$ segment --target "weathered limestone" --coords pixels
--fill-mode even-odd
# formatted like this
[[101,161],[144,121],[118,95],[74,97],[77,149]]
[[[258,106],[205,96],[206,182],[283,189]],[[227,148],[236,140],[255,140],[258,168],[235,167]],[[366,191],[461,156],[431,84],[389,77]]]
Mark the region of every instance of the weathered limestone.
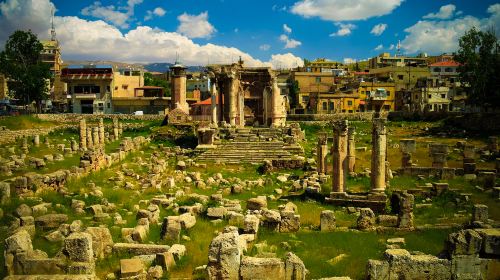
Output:
[[336,193],[340,193],[345,192],[345,187],[346,173],[348,169],[347,152],[347,140],[348,120],[343,120],[341,121],[337,121],[333,123],[333,143],[332,147],[333,165],[333,178],[332,192]]
[[216,130],[214,129],[203,127],[205,128],[199,128],[197,131],[198,144],[197,148],[210,148],[214,147],[214,137],[216,133]]
[[187,67],[184,66],[177,62],[176,64],[170,67],[172,75],[171,82],[171,90],[172,94],[171,99],[171,110],[175,109],[179,109],[186,113],[189,113],[189,106],[186,100],[186,71]]
[[355,171],[356,154],[355,149],[355,127],[349,127],[348,130],[348,148],[347,155],[348,165],[348,169],[349,173],[354,173]]
[[33,143],[35,147],[39,147],[40,143],[40,137],[39,135],[35,135],[33,141]]
[[211,85],[210,84],[211,90],[211,123],[212,127],[218,127],[218,123],[217,104],[217,95],[218,95],[217,91],[216,82],[214,78],[212,79],[210,79]]
[[416,143],[415,139],[401,139],[399,144],[400,146],[400,150],[402,154],[402,159],[401,166],[402,168],[411,167],[412,165],[412,159],[411,161],[412,154],[416,152]]
[[375,215],[373,211],[369,208],[361,208],[360,211],[360,215],[357,220],[357,228],[361,230],[372,230],[374,226],[375,222]]
[[146,255],[157,254],[167,252],[171,247],[167,245],[145,244],[123,243],[115,243],[113,246],[113,252],[120,254],[127,254],[135,256],[138,255]]
[[370,175],[371,181],[371,192],[383,192],[386,187],[386,160],[387,138],[387,133],[385,125],[386,120],[381,118],[373,118],[372,135],[372,148],[371,171]]
[[285,279],[285,264],[278,258],[262,258],[250,257],[244,256],[241,261],[240,280],[260,279],[264,279],[268,280],[275,279]]
[[278,86],[277,77],[273,75],[272,80],[272,127],[280,127],[285,125],[286,119],[286,112],[284,112],[284,108],[285,108],[280,88]]
[[144,279],[146,278],[146,274],[145,269],[143,262],[139,259],[121,259],[120,262],[120,273],[121,279]]
[[99,134],[99,143],[102,145],[106,144],[105,143],[105,130],[104,125],[103,118],[101,118],[100,117],[98,126]]
[[398,228],[406,229],[408,230],[412,230],[414,229],[413,220],[413,212],[414,196],[411,194],[406,193],[408,192],[404,192],[399,195],[399,206],[400,210],[398,214]]
[[331,231],[335,230],[336,226],[336,217],[335,219],[334,211],[330,210],[323,210],[320,215],[320,230],[323,231]]
[[328,152],[327,137],[326,133],[323,133],[318,135],[317,151],[317,172],[320,174],[326,174],[327,172],[327,156]]
[[432,167],[437,168],[442,168],[447,167],[447,163],[448,147],[446,144],[439,144],[435,143],[430,145],[429,146],[429,153],[433,160],[432,165]]
[[100,144],[99,129],[98,127],[94,127],[93,126],[92,131],[93,144],[96,148],[100,146],[101,142]]
[[86,137],[87,143],[87,147],[88,149],[92,149],[94,145],[92,136],[92,129],[91,127],[87,127]]
[[473,214],[472,221],[475,222],[488,223],[488,206],[481,204],[475,204],[473,207]]
[[87,129],[85,117],[80,120],[79,126],[80,144],[79,142],[80,148],[80,149],[84,151],[87,150]]
[[76,262],[89,262],[93,261],[94,256],[92,246],[92,236],[88,233],[73,233],[67,237],[64,241],[64,245],[63,249],[64,253],[68,256],[69,260]]
[[162,225],[161,234],[161,239],[172,240],[176,242],[179,242],[180,234],[182,226],[181,225],[181,221],[178,216],[167,216],[169,217],[165,217]]
[[225,228],[223,232],[214,238],[211,243],[209,248],[207,269],[208,273],[208,279],[239,279],[239,273],[242,254],[242,249],[240,245],[238,229],[230,226]]
[[114,139],[115,141],[119,139],[119,122],[117,118],[113,118],[113,133]]

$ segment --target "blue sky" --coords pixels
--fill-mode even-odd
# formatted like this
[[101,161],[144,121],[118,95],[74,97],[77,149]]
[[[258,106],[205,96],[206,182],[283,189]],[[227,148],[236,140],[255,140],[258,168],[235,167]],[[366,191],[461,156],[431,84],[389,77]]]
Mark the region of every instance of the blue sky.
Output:
[[[414,54],[421,52],[436,54],[456,50],[458,37],[467,29],[473,26],[484,29],[493,26],[498,31],[500,24],[500,3],[489,0],[476,1],[360,0],[294,0],[288,1],[252,0],[184,0],[180,1],[166,0],[77,1],[57,0],[2,0],[0,6],[0,24],[5,25],[4,35],[0,30],[0,42],[5,39],[8,29],[29,27],[41,35],[47,34],[46,25],[52,5],[56,8],[56,27],[65,59],[103,59],[144,62],[160,62],[173,60],[177,52],[189,64],[204,64],[208,62],[228,62],[236,60],[239,55],[255,64],[270,63],[275,66],[293,66],[301,63],[302,58],[312,59],[322,57],[340,61],[352,59],[365,59],[386,51],[394,53],[397,42],[401,41],[402,53]],[[38,11],[38,15],[29,14],[31,10]],[[36,26],[37,16],[41,22]]]

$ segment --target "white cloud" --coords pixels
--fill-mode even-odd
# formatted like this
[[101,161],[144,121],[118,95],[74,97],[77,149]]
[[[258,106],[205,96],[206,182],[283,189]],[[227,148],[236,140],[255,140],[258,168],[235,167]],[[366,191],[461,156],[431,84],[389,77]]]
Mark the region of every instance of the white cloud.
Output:
[[287,54],[280,54],[272,55],[270,61],[266,64],[270,64],[274,69],[288,69],[297,67],[301,67],[305,64],[301,58],[294,55],[290,53],[285,53]]
[[368,18],[390,14],[393,10],[399,6],[403,0],[301,0],[296,2],[291,9],[292,13],[300,15],[307,18],[312,17],[319,17],[324,20],[335,21],[358,20],[368,19]]
[[264,51],[268,51],[270,49],[270,45],[268,44],[262,44],[264,45],[260,45],[259,48],[260,50]]
[[388,25],[383,23],[374,25],[370,33],[375,35],[376,36],[380,36],[386,29]]
[[100,1],[96,1],[91,5],[86,7],[81,10],[82,15],[91,16],[95,18],[102,19],[116,26],[123,28],[129,28],[129,23],[133,18],[135,5],[142,4],[143,0],[127,0],[127,6],[121,7],[117,7],[113,5],[103,6]]
[[484,30],[488,30],[493,27],[496,34],[500,34],[500,4],[490,5],[487,11],[490,15],[489,17],[480,19],[472,16],[466,16],[450,20],[422,20],[404,30],[408,33],[401,43],[402,48],[408,53],[425,52],[436,54],[446,52],[455,52],[458,48],[458,41],[461,36],[472,27]]
[[286,24],[283,24],[283,28],[284,32],[289,34],[292,33],[292,29]]
[[181,24],[178,26],[177,31],[178,32],[185,35],[190,38],[209,38],[217,31],[212,24],[208,23],[208,12],[204,12],[197,15],[190,15],[185,13],[177,17]]
[[395,45],[394,44],[390,44],[389,49],[389,50],[393,50],[395,47]]
[[[216,45],[209,43],[203,45],[197,44],[187,37],[176,32],[168,32],[147,26],[139,26],[127,32],[123,32],[116,27],[101,20],[91,21],[72,16],[56,16],[54,20],[58,38],[61,44],[63,59],[68,60],[102,60],[145,63],[170,61],[174,62],[178,53],[182,62],[188,65],[203,65],[209,57],[211,63],[230,63],[235,61],[241,56],[247,66],[274,66],[278,64],[282,67],[292,65],[296,63],[303,63],[301,59],[289,53],[285,54],[274,54],[269,62],[263,62],[236,48],[232,47]],[[2,46],[11,33],[19,29],[30,29],[42,39],[49,37],[51,10],[53,4],[48,0],[33,1],[29,0],[7,0],[0,4],[0,45]],[[148,51],[143,51],[147,45]]]
[[356,59],[350,58],[344,58],[343,61],[344,64],[349,64],[356,63]]
[[159,7],[158,7],[151,11],[151,10],[146,11],[146,16],[144,17],[144,21],[146,21],[151,20],[154,16],[161,17],[165,15],[166,13],[166,12],[163,8]]
[[437,13],[430,13],[424,16],[423,18],[426,19],[448,19],[452,17],[456,9],[456,6],[452,4],[448,4],[441,7]]
[[382,50],[383,49],[383,45],[381,44],[378,45],[378,46],[374,48],[375,51]]
[[285,44],[284,48],[287,49],[295,48],[301,45],[302,44],[301,42],[294,39],[289,38],[287,35],[283,34],[279,37],[280,41],[281,41],[285,43]]
[[339,27],[338,31],[331,34],[330,35],[331,37],[338,36],[346,36],[351,34],[353,29],[355,29],[357,25],[351,24],[335,23],[335,25]]

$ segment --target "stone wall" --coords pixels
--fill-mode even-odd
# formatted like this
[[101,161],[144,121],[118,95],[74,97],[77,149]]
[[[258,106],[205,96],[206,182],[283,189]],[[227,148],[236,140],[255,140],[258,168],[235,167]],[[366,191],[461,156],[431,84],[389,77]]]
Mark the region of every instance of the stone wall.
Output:
[[137,115],[115,114],[102,114],[98,115],[94,114],[73,114],[67,113],[69,114],[39,114],[33,115],[42,120],[60,122],[64,123],[69,122],[74,122],[78,121],[83,118],[87,120],[94,121],[98,122],[100,118],[107,119],[112,119],[116,118],[120,120],[131,120],[154,121],[162,121],[166,117],[163,115]]
[[343,120],[348,119],[346,120],[361,121],[371,121],[374,115],[374,112],[360,112],[356,113],[346,113],[324,114],[291,114],[287,115],[287,121],[328,121]]
[[4,129],[6,130],[1,130],[0,135],[0,145],[10,143],[15,141],[20,138],[27,137],[33,137],[36,135],[46,135],[54,131],[59,130],[75,127],[72,125],[58,125],[60,126],[56,126],[48,128],[37,128],[21,130],[12,130]]

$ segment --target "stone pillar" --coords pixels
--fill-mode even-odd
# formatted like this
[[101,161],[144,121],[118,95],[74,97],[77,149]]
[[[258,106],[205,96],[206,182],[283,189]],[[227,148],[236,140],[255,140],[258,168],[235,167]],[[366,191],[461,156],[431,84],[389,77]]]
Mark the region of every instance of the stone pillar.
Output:
[[93,142],[92,133],[92,129],[91,127],[87,127],[87,148],[93,148]]
[[283,108],[281,108],[283,104],[282,100],[281,91],[277,83],[277,78],[273,76],[272,83],[272,126],[275,127],[282,126],[284,123]]
[[37,147],[39,147],[40,143],[40,137],[39,135],[35,135],[33,141],[34,145]]
[[212,81],[211,86],[211,123],[213,127],[217,127],[218,126],[217,105],[217,95],[216,82],[214,81]]
[[93,145],[97,148],[100,144],[99,133],[99,128],[97,127],[93,127],[92,130]]
[[[50,144],[49,138],[47,135],[44,139],[44,144],[48,147]],[[81,132],[80,133],[81,135]]]
[[371,190],[374,192],[383,192],[386,187],[386,158],[387,140],[386,129],[385,124],[386,120],[382,118],[373,118],[372,135],[372,147],[371,170]]
[[22,149],[24,153],[28,153],[29,151],[28,142],[26,137],[23,137],[22,148]]
[[80,121],[80,125],[79,129],[80,135],[80,147],[83,151],[87,150],[87,132],[86,121],[83,117]]
[[488,139],[488,150],[493,153],[496,153],[498,150],[498,141],[496,136],[490,136]]
[[347,167],[347,138],[348,120],[343,120],[341,121],[337,121],[333,123],[333,142],[332,149],[333,161],[333,165],[332,192],[337,193],[341,192],[345,192],[345,183]]
[[464,174],[474,174],[476,171],[476,165],[474,157],[475,157],[475,147],[472,145],[465,144],[463,150],[463,164]]
[[119,129],[118,120],[117,118],[113,118],[113,130],[114,140],[118,140],[119,138]]
[[123,124],[121,123],[118,124],[118,130],[120,138],[123,134]]
[[245,125],[245,121],[244,106],[245,108],[244,101],[244,92],[239,92],[238,95],[239,114],[239,125],[240,127],[244,127]]
[[447,159],[446,159],[448,152],[448,146],[445,144],[431,144],[429,147],[429,152],[433,160],[432,165],[432,167],[437,168],[442,168],[447,167]]
[[230,79],[229,86],[230,84],[229,93],[228,103],[229,107],[229,122],[232,127],[236,126],[236,119],[238,114],[237,105],[238,102],[237,97],[238,99],[239,81],[234,77]]
[[326,174],[327,172],[327,155],[328,151],[327,138],[327,134],[325,133],[321,133],[318,138],[317,153],[317,172],[320,174]]
[[416,152],[416,143],[415,139],[401,139],[400,142],[400,150],[402,154],[402,160],[401,164],[402,168],[412,167],[412,163],[411,156],[412,158],[412,153]]
[[355,150],[355,141],[354,137],[355,131],[355,127],[349,127],[348,130],[348,150],[347,154],[348,160],[348,169],[349,173],[354,173],[355,171],[355,160],[356,162],[355,155],[356,155]]
[[413,220],[413,212],[414,196],[411,194],[409,194],[405,191],[399,195],[399,207],[400,209],[398,215],[398,228],[406,229],[408,230],[412,230],[414,229]]
[[104,127],[103,118],[100,118],[99,121],[98,130],[99,128],[99,141],[101,145],[104,145],[105,143],[105,131]]
[[78,150],[78,146],[76,140],[71,140],[71,148],[72,152],[74,152]]

